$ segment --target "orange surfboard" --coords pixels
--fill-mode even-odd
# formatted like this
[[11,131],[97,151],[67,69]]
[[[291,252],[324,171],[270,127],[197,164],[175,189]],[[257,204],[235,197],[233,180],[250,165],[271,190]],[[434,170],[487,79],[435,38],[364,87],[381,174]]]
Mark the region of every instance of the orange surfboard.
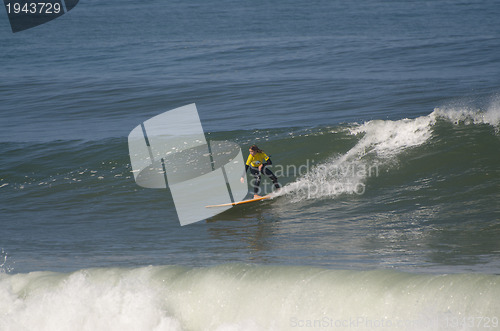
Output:
[[207,208],[219,207],[232,206],[248,203],[259,201],[271,198],[271,196],[270,195],[266,195],[258,198],[250,199],[237,202],[222,204],[216,205],[212,205],[204,206]]

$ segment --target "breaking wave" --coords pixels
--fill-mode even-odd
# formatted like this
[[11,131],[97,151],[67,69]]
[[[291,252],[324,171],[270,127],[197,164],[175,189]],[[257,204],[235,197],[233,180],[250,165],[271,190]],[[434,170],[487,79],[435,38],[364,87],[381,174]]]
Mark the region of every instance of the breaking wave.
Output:
[[364,194],[366,189],[366,182],[371,178],[379,176],[382,171],[386,171],[399,162],[398,158],[406,152],[429,143],[436,135],[435,128],[446,124],[461,125],[486,125],[492,127],[498,136],[500,125],[500,103],[493,103],[487,111],[482,111],[477,109],[452,107],[444,108],[436,108],[431,114],[413,119],[389,120],[374,120],[361,124],[352,124],[344,130],[352,136],[360,137],[356,144],[345,153],[337,155],[315,166],[308,172],[293,182],[284,187],[281,195],[288,195],[294,201],[331,197],[335,197],[344,194]]
[[465,330],[487,327],[497,327],[500,308],[500,277],[492,275],[457,274],[453,275],[423,275],[384,271],[352,271],[330,270],[308,267],[289,267],[234,265],[223,265],[209,268],[190,268],[171,266],[124,269],[111,268],[82,270],[71,273],[40,272],[12,275],[0,274],[0,330],[9,330],[234,330],[360,329],[427,330],[460,329]]

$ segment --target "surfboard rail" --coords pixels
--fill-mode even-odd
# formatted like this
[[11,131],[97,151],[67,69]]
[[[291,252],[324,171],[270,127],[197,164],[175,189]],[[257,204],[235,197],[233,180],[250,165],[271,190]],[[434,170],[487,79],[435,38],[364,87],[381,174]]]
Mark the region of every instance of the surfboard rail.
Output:
[[257,198],[249,199],[236,202],[222,204],[216,205],[211,205],[205,206],[206,208],[223,207],[230,206],[234,206],[249,203],[264,200],[271,198],[271,196],[269,193],[268,195]]

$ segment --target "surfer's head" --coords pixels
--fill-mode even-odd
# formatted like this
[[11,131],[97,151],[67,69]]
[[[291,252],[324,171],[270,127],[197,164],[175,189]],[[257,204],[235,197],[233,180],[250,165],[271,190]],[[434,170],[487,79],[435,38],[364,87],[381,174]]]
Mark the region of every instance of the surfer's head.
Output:
[[261,153],[264,152],[255,145],[252,145],[249,150],[250,153],[253,154]]

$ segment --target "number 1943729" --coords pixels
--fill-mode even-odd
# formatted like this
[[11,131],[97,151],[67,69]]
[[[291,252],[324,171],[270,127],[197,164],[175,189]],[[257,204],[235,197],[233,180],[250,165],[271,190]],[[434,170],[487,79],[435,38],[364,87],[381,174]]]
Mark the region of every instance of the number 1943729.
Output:
[[484,328],[488,329],[492,328],[495,329],[499,327],[499,321],[498,317],[481,317],[446,317],[445,320],[447,328],[461,328],[459,329],[465,328],[469,329],[474,328]]
[[6,6],[8,14],[59,14],[63,10],[60,3],[56,2],[57,3],[45,2],[28,2],[24,3],[14,2],[6,2]]

